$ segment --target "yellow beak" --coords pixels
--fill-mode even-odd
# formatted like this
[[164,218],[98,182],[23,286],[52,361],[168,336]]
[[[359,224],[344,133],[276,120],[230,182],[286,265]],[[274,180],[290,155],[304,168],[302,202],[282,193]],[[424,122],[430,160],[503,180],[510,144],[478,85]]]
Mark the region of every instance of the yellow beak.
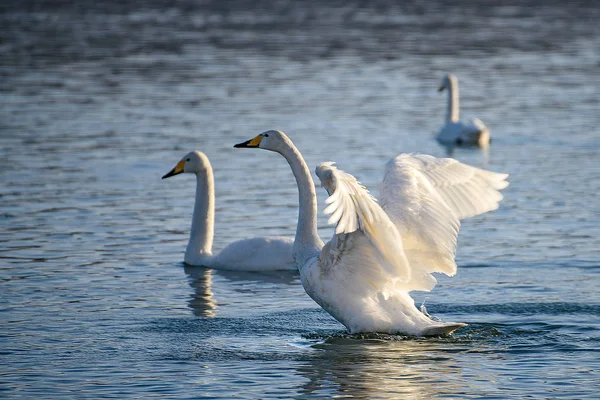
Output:
[[180,174],[184,172],[184,168],[185,162],[184,160],[181,160],[171,171],[164,175],[161,179],[169,178],[170,177]]
[[262,135],[258,135],[252,139],[238,144],[234,145],[234,148],[255,148],[259,147],[259,143],[260,144],[263,137]]

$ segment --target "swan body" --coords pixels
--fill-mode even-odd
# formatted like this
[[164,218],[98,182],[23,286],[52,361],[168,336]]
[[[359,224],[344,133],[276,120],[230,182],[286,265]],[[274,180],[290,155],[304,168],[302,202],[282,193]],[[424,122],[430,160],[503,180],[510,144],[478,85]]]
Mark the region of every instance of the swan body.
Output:
[[310,297],[352,333],[368,332],[401,333],[420,336],[448,334],[466,324],[434,321],[426,314],[417,309],[408,292],[415,290],[431,290],[436,282],[432,272],[441,272],[452,276],[456,271],[454,260],[457,235],[461,219],[497,208],[502,197],[498,190],[506,186],[506,175],[493,173],[468,166],[452,159],[438,159],[430,156],[403,154],[390,161],[387,166],[383,184],[381,206],[353,176],[338,169],[330,162],[320,164],[315,171],[328,195],[325,213],[330,215],[329,223],[337,225],[332,239],[324,246],[316,231],[316,196],[313,181],[304,160],[289,138],[281,131],[268,131],[234,147],[255,147],[275,151],[284,156],[290,165],[298,184],[300,205],[298,223],[294,245],[294,254],[304,289]]
[[182,158],[173,169],[161,178],[164,179],[182,173],[195,173],[197,182],[195,202],[189,241],[185,253],[184,262],[189,265],[210,267],[216,269],[254,271],[281,270],[296,270],[292,252],[293,246],[293,239],[282,237],[258,237],[236,241],[230,244],[217,254],[212,254],[212,248],[214,232],[214,181],[212,168],[208,157],[200,151],[192,151]]
[[454,146],[458,145],[487,147],[491,140],[489,130],[481,120],[474,118],[467,121],[461,121],[459,118],[459,94],[458,81],[455,75],[450,73],[445,76],[438,91],[448,90],[447,115],[446,113],[445,123],[439,131],[436,138],[439,142],[445,145]]

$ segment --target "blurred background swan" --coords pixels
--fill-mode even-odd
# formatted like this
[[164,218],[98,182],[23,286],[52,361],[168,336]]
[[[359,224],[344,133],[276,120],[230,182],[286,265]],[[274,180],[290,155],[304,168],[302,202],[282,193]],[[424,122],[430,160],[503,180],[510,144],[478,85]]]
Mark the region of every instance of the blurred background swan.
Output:
[[472,146],[487,147],[491,141],[489,130],[481,120],[474,118],[467,121],[460,121],[459,91],[458,80],[454,74],[449,73],[444,76],[438,91],[448,90],[447,110],[446,112],[445,123],[439,131],[436,138],[442,144],[448,146]]
[[165,179],[183,173],[192,173],[196,175],[196,194],[189,241],[186,250],[184,260],[186,264],[197,266],[204,266],[217,269],[253,271],[286,270],[294,270],[295,266],[292,254],[293,239],[283,237],[258,237],[234,241],[217,254],[213,254],[212,250],[214,231],[215,200],[214,195],[214,180],[212,168],[208,157],[202,152],[196,150],[190,152],[183,157],[172,170],[161,178]]

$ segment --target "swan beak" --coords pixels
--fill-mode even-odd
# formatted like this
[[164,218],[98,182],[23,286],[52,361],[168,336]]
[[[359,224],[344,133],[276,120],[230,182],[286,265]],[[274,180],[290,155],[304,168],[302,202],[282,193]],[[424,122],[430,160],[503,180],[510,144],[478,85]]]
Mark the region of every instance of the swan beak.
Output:
[[234,148],[258,148],[263,137],[262,135],[258,135],[252,139],[244,142],[240,143],[234,145]]
[[170,177],[180,174],[184,172],[184,168],[185,162],[184,160],[181,160],[171,171],[164,175],[161,179],[169,178]]

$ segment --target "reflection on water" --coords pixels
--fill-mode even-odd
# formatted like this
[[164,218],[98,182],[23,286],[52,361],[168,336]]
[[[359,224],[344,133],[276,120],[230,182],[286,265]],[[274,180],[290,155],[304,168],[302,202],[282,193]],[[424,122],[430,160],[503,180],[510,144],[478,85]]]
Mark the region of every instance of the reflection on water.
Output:
[[192,294],[190,295],[189,306],[193,311],[194,315],[205,317],[215,317],[217,314],[217,302],[212,291],[212,275],[214,271],[208,268],[184,265],[184,270],[188,277],[189,284],[194,290]]
[[[290,304],[298,304],[302,303],[311,304],[300,285],[298,271],[269,271],[265,272],[251,271],[235,271],[217,270],[184,264],[184,271],[188,278],[188,283],[193,289],[188,304],[196,316],[211,318],[217,316],[221,305],[227,306],[231,309],[240,308],[246,309],[251,312],[271,310],[277,312],[282,310]],[[213,289],[218,281],[219,290]],[[279,293],[276,299],[272,296],[275,292]],[[295,300],[298,296],[302,296],[302,301]]]
[[461,367],[444,346],[432,341],[422,342],[415,340],[363,340],[334,338],[313,346],[320,351],[310,362],[299,367],[297,371],[309,380],[302,386],[302,394],[315,398],[322,397],[347,397],[368,399],[431,398],[448,393],[459,393],[461,384],[460,379]]

